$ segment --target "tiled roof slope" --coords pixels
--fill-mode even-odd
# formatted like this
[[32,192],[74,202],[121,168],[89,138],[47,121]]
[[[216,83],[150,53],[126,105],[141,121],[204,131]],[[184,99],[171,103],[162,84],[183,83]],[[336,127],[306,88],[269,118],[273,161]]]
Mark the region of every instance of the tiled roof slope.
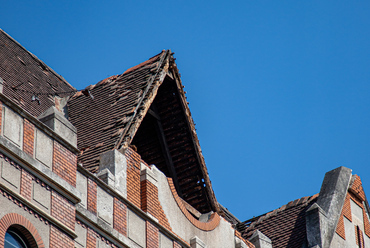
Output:
[[[36,117],[50,107],[54,105],[53,95],[58,95],[62,97],[73,94],[75,89],[64,80],[61,76],[56,73],[34,55],[29,52],[2,30],[0,28],[0,77],[4,80],[3,93],[9,98],[28,112]],[[31,101],[33,92],[39,93],[40,104],[36,101]]]
[[[134,120],[131,118],[139,116],[135,113],[142,110],[141,101],[149,98],[144,93],[150,83],[158,79],[158,68],[163,61],[165,53],[163,52],[141,64],[134,69],[130,69],[122,74],[105,79],[94,85],[87,87],[93,97],[89,97],[79,92],[70,98],[68,102],[68,108],[69,118],[73,125],[77,128],[78,142],[78,147],[81,151],[79,158],[79,162],[86,168],[92,172],[96,172],[99,165],[99,156],[103,153],[118,147],[118,143],[122,136],[128,134],[128,129]],[[153,81],[153,76],[157,76]]]
[[270,212],[243,222],[237,225],[236,227],[242,234],[245,239],[249,239],[257,229],[269,238],[271,239],[273,248],[300,248],[306,241],[306,226],[305,213],[308,208],[317,200],[318,194],[310,197],[305,197],[292,201],[276,210]]
[[[179,195],[200,212],[218,211],[218,205],[212,189],[207,170],[197,137],[194,124],[188,107],[178,71],[171,52],[167,50],[134,67],[129,69],[122,74],[105,79],[87,88],[93,97],[89,97],[79,92],[70,98],[68,102],[68,109],[70,121],[76,126],[78,134],[78,147],[81,151],[79,161],[86,168],[92,172],[97,172],[99,165],[99,157],[102,153],[114,149],[123,149],[131,144],[135,136],[138,152],[146,162],[154,164],[168,176],[173,178],[178,184]],[[152,107],[155,105],[158,112],[153,116],[160,115],[163,137],[167,143],[167,151],[173,160],[174,167],[171,174],[168,170],[158,136],[154,128]]]

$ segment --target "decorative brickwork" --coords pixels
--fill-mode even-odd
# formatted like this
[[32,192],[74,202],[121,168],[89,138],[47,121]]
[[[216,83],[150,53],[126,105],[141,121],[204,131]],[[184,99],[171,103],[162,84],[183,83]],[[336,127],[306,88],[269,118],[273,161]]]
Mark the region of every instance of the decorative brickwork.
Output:
[[150,182],[147,180],[143,180],[141,183],[141,209],[146,212],[147,212],[152,215],[158,220],[160,224],[169,230],[172,230],[167,218],[163,210],[158,198],[158,188]]
[[88,179],[87,197],[87,208],[90,212],[97,213],[97,184],[93,181],[90,179]]
[[55,227],[53,226],[51,226],[50,233],[50,248],[74,248],[74,241],[68,236]]
[[339,219],[336,230],[336,233],[345,240],[346,239],[345,234],[344,219],[343,214],[342,214]]
[[358,248],[362,248],[366,247],[364,245],[364,240],[363,233],[359,227],[360,226],[356,226],[353,228],[355,228],[356,244],[360,247]]
[[86,247],[89,248],[96,248],[96,235],[94,231],[92,229],[88,228],[87,230],[87,234]]
[[76,187],[76,182],[77,160],[77,156],[56,141],[54,141],[53,163],[53,172],[55,173],[65,180],[70,184],[75,187]]
[[217,213],[213,213],[210,217],[209,221],[205,223],[206,222],[201,222],[195,218],[189,213],[178,195],[174,185],[171,178],[167,178],[170,188],[179,208],[180,208],[183,213],[192,224],[196,227],[204,231],[210,231],[214,229],[219,225],[220,221],[220,217]]
[[146,240],[147,248],[159,248],[159,233],[158,228],[157,228],[149,222],[147,220],[146,225]]
[[140,173],[141,165],[140,163],[141,159],[140,155],[130,148],[127,148],[125,155],[127,159],[127,199],[139,208],[141,207],[140,192]]
[[32,181],[34,180],[34,176],[29,173],[29,172],[22,168],[21,175],[21,183],[20,194],[24,197],[29,201],[31,201],[32,197]]
[[355,177],[355,179],[350,188],[349,191],[354,194],[362,201],[365,201],[366,198],[365,195],[362,185],[362,183],[360,177],[358,175],[354,175]]
[[3,105],[1,101],[0,102],[0,135],[1,133],[2,129],[1,131],[2,123],[2,113]]
[[359,207],[363,208],[363,203],[356,195],[351,192],[347,193],[350,195],[350,199],[356,203]]
[[364,229],[365,229],[364,231],[366,235],[370,238],[370,225],[369,218],[365,210],[365,208],[363,208],[364,224]]
[[73,230],[75,229],[75,209],[74,205],[65,198],[53,190],[52,192],[51,211],[51,215],[57,219],[68,227]]
[[34,151],[34,138],[35,128],[33,124],[31,123],[26,119],[24,119],[24,123],[23,127],[24,127],[23,146],[23,150],[28,154],[33,157]]
[[173,244],[173,248],[182,248],[182,247],[179,243],[175,242]]
[[350,200],[351,198],[349,194],[347,193],[345,201],[343,206],[342,213],[344,217],[345,217],[352,222],[352,216]]
[[147,180],[143,180],[142,182],[141,180],[141,209],[145,212],[147,212],[152,215],[156,218],[158,218],[158,204],[157,206],[158,200],[157,202],[158,196],[158,191],[157,187]]
[[114,198],[113,223],[113,228],[115,229],[122,234],[126,236],[127,236],[127,209],[126,205],[116,198]]
[[1,220],[0,221],[0,247],[4,247],[4,244],[5,234],[8,228],[12,226],[16,228],[19,232],[21,232],[30,244],[31,247],[45,248],[45,247],[41,238],[37,230],[32,224],[31,222],[24,217],[15,213],[10,213],[4,216],[3,216]]

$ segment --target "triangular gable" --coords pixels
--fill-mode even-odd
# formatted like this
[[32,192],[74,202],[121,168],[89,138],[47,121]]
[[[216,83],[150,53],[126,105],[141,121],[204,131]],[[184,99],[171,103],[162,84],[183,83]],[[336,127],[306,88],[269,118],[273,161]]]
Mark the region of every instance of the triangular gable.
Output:
[[365,193],[363,189],[361,180],[358,175],[353,175],[351,181],[342,210],[340,218],[338,222],[336,230],[336,234],[348,243],[352,244],[356,243],[359,247],[364,247],[365,243],[370,245],[370,223],[368,213],[368,208]]
[[82,151],[78,161],[86,168],[93,172],[98,170],[100,154],[113,149],[123,150],[130,146],[136,147],[138,152],[147,163],[154,164],[168,176],[174,179],[175,184],[180,196],[200,212],[219,211],[197,137],[194,124],[187,103],[176,64],[171,51],[167,50],[117,76],[113,76],[87,88],[93,97],[86,97],[80,92],[73,96],[68,103],[70,121],[78,128],[78,147]]

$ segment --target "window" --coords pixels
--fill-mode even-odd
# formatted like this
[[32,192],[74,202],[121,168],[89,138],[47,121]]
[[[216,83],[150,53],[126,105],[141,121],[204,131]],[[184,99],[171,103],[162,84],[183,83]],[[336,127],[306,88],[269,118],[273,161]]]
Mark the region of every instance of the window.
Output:
[[24,239],[22,234],[19,233],[16,229],[10,228],[9,228],[6,233],[5,236],[4,248],[27,248],[30,246],[27,246],[25,239]]

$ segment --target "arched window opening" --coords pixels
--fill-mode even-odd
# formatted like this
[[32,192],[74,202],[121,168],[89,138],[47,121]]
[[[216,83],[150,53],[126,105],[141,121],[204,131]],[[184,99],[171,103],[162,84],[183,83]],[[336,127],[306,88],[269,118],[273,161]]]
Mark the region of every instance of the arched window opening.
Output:
[[27,240],[21,232],[15,228],[11,227],[6,231],[4,243],[4,248],[30,248],[30,246],[28,244]]

